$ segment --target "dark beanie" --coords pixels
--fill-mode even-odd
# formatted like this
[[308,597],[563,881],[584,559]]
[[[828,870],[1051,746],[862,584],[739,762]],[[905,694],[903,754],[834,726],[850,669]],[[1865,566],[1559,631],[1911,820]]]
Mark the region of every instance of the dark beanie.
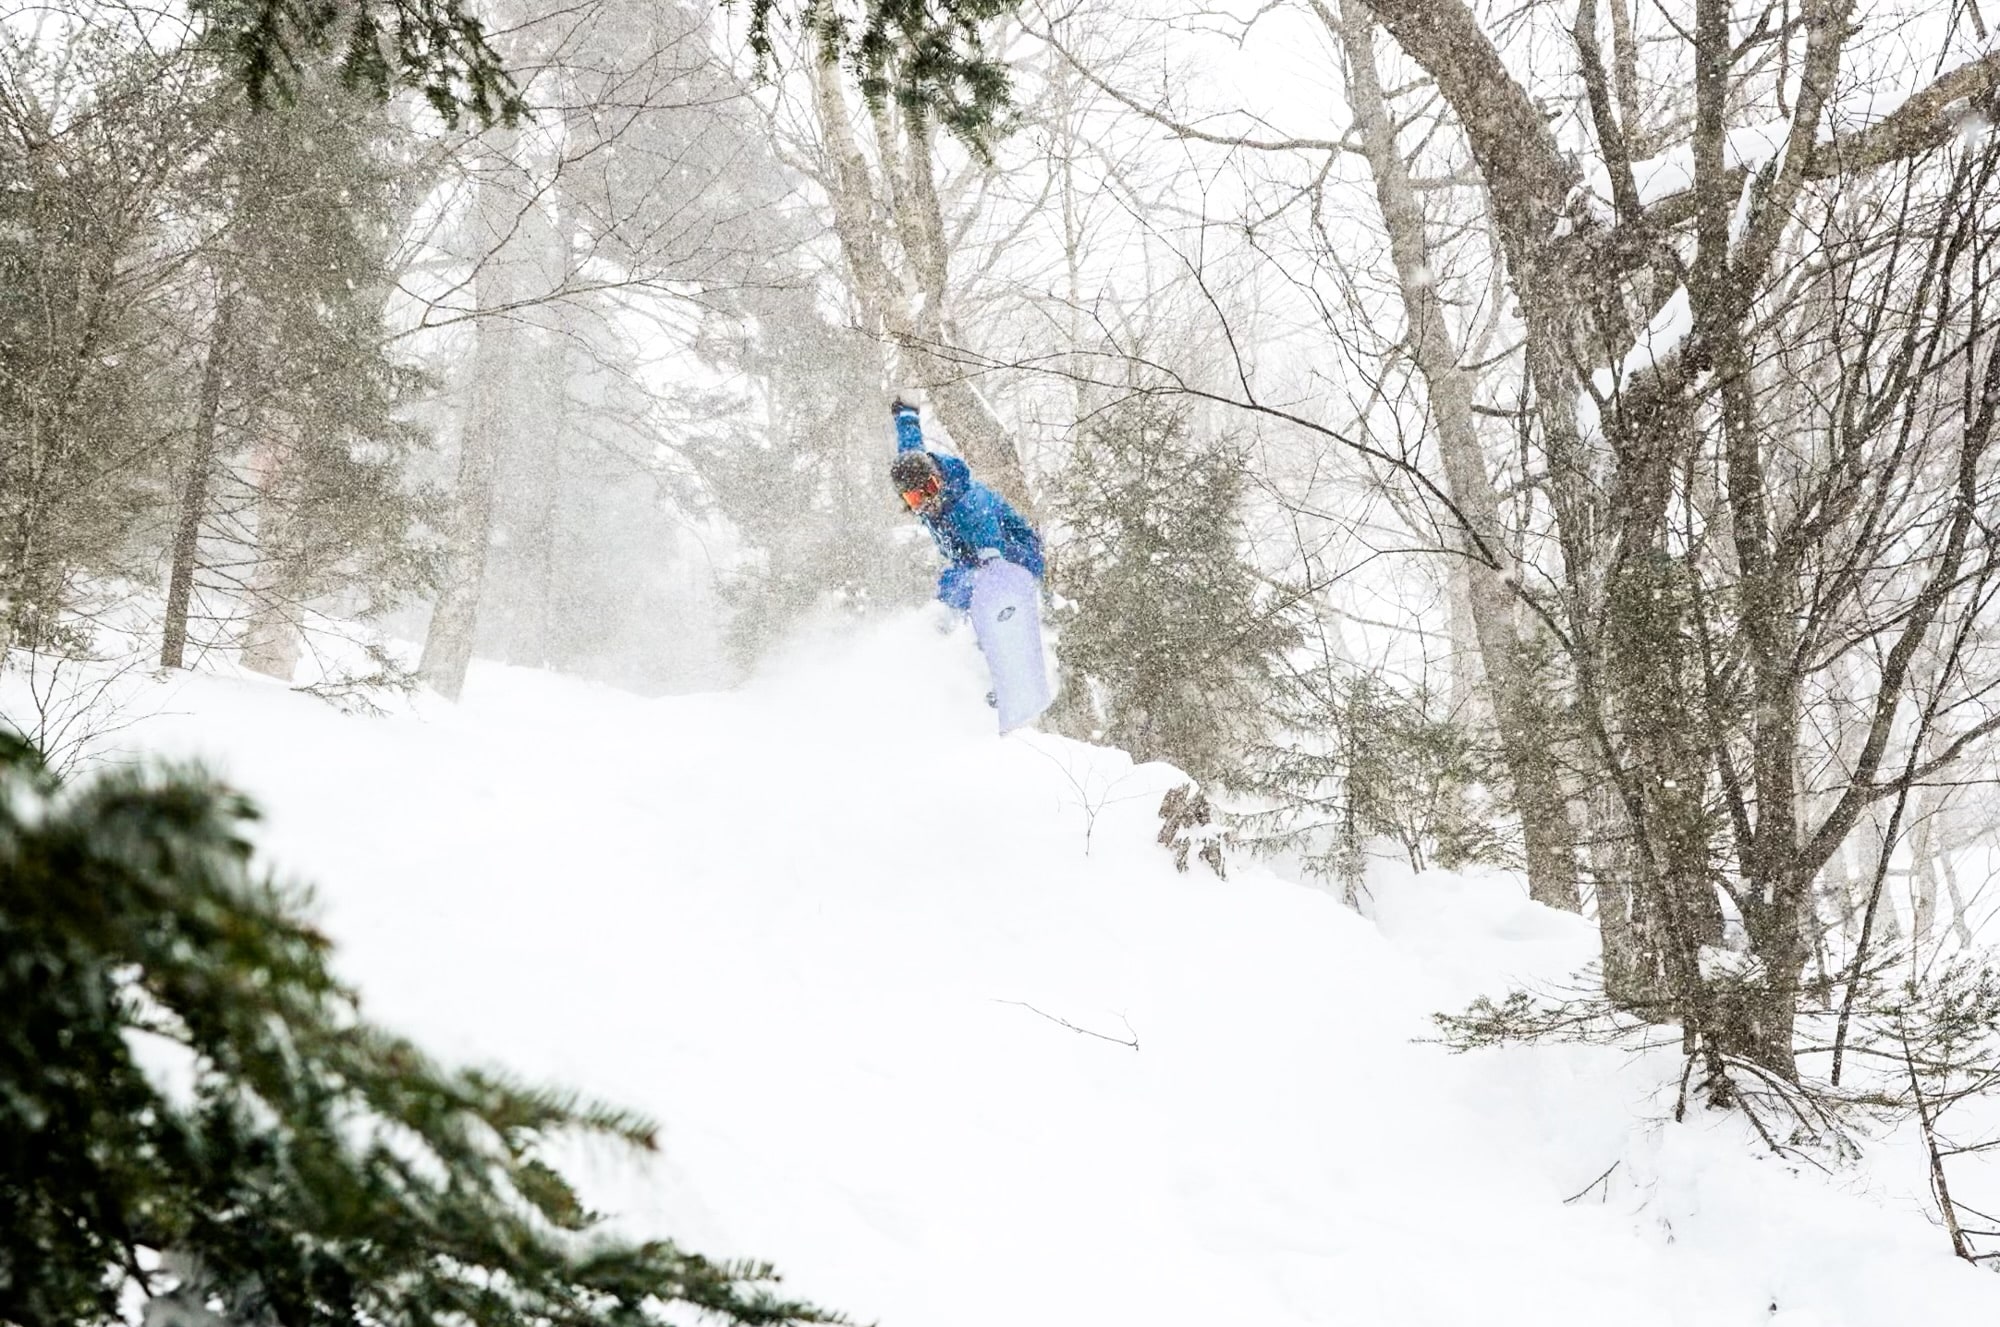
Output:
[[900,491],[914,488],[938,474],[938,467],[927,452],[913,450],[899,453],[891,464],[890,476]]

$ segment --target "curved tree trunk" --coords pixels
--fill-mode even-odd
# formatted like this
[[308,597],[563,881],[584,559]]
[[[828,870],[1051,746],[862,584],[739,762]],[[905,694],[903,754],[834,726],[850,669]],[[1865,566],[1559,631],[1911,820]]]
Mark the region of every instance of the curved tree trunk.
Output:
[[[966,362],[948,312],[949,257],[925,125],[891,123],[886,108],[873,116],[883,179],[881,188],[855,136],[837,62],[823,57],[815,66],[815,104],[828,165],[827,186],[853,293],[870,327],[894,347],[902,379],[923,390],[954,443],[981,481],[993,486],[1032,519],[1035,508],[1017,447],[1004,424],[976,387],[977,365]],[[878,213],[886,206],[891,234],[904,255],[903,271],[890,262]]]
[[1341,40],[1347,55],[1349,96],[1388,232],[1405,310],[1412,354],[1427,384],[1448,489],[1462,524],[1469,607],[1504,757],[1524,830],[1530,893],[1538,902],[1571,911],[1580,910],[1573,831],[1549,733],[1552,714],[1541,702],[1526,646],[1515,628],[1514,593],[1506,578],[1514,571],[1503,534],[1499,499],[1492,484],[1474,419],[1472,382],[1461,365],[1436,284],[1421,209],[1397,144],[1374,58],[1374,18],[1358,0],[1349,0],[1338,19],[1322,5],[1319,14]]

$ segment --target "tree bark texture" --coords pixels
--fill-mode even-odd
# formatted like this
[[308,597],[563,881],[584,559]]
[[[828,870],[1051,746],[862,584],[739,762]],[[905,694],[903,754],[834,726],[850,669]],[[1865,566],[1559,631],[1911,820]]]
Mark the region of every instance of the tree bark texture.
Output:
[[1333,24],[1347,54],[1349,94],[1389,238],[1405,311],[1411,352],[1427,385],[1447,486],[1462,528],[1469,606],[1507,768],[1524,831],[1530,894],[1536,901],[1569,911],[1580,910],[1574,837],[1550,733],[1554,708],[1542,703],[1526,646],[1514,626],[1514,595],[1507,578],[1517,572],[1507,551],[1500,513],[1474,417],[1472,384],[1461,366],[1436,282],[1421,210],[1397,143],[1375,63],[1373,18],[1360,0],[1349,0],[1338,20],[1322,7],[1322,19]]
[[210,490],[217,461],[220,406],[239,294],[225,281],[219,295],[197,396],[191,451],[170,553],[170,566],[160,662],[163,668],[185,668],[189,617],[198,562],[201,531],[208,514]]

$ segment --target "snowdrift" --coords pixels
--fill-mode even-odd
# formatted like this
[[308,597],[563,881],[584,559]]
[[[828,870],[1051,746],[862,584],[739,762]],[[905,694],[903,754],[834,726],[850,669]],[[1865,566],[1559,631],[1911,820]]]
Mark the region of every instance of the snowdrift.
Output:
[[1885,1163],[1826,1176],[1760,1156],[1729,1116],[1665,1125],[1672,1063],[1576,1047],[1453,1055],[1431,1042],[1429,1014],[1522,979],[1560,977],[1595,951],[1587,924],[1527,903],[1516,880],[1376,872],[1368,917],[1254,867],[1179,875],[1154,839],[1158,801],[1178,772],[1036,733],[996,740],[971,646],[913,614],[857,635],[804,639],[744,689],[651,702],[567,679],[479,664],[461,706],[426,701],[388,718],[351,718],[269,681],[184,675],[135,685],[123,748],[199,756],[258,797],[271,861],[319,887],[319,907],[372,1014],[449,1058],[502,1065],[648,1111],[665,1124],[660,1158],[576,1156],[595,1205],[708,1253],[773,1259],[798,1294],[888,1327],[1363,1324],[1882,1325],[2000,1317],[2000,1279],[1952,1260],[1908,1176]]

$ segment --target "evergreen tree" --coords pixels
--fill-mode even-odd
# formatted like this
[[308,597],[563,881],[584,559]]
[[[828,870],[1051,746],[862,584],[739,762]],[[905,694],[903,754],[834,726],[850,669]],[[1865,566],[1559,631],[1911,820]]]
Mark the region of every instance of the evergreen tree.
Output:
[[1361,877],[1367,841],[1383,837],[1393,842],[1413,869],[1457,869],[1474,862],[1507,863],[1515,854],[1497,830],[1494,791],[1504,767],[1428,686],[1396,686],[1384,673],[1353,667],[1326,650],[1315,660],[1296,659],[1270,697],[1271,732],[1251,747],[1239,784],[1262,808],[1244,820],[1258,846],[1295,851],[1308,868],[1354,889]]
[[[467,114],[486,124],[520,118],[528,107],[471,3],[462,0],[195,0],[192,9],[205,23],[209,43],[226,54],[242,84],[259,105],[288,99],[311,61],[336,65],[344,83],[384,95],[397,83],[417,88],[445,122],[455,125]],[[1019,0],[867,0],[858,10],[827,0],[748,0],[750,46],[765,61],[773,57],[772,30],[807,30],[861,74],[868,97],[878,103],[892,95],[911,112],[922,113],[977,147],[1002,130],[1010,92],[1007,64],[984,46],[984,25],[1018,7]]]
[[0,307],[0,661],[13,645],[70,650],[84,644],[65,616],[100,578],[143,574],[142,563],[159,548],[163,439],[173,435],[182,404],[176,350],[180,338],[160,295],[183,260],[173,245],[158,242],[162,218],[178,210],[173,188],[186,160],[202,152],[207,130],[191,116],[184,64],[103,36],[53,46],[13,33],[0,43]]
[[255,870],[243,829],[256,813],[243,797],[190,770],[130,770],[59,788],[31,747],[0,733],[0,1103],[0,1323],[21,1327],[130,1322],[146,1300],[180,1308],[188,1319],[292,1326],[665,1327],[692,1306],[728,1323],[835,1322],[824,1312],[777,1298],[764,1265],[711,1262],[666,1242],[626,1243],[603,1236],[568,1184],[537,1155],[551,1136],[578,1131],[650,1149],[652,1127],[626,1113],[482,1073],[441,1070],[413,1046],[360,1020],[355,996],[330,974],[328,941],[294,915],[293,901]]
[[1273,664],[1298,638],[1287,598],[1267,592],[1249,556],[1241,514],[1246,480],[1241,455],[1227,440],[1198,433],[1183,405],[1141,393],[1086,419],[1052,495],[1058,535],[1052,579],[1063,600],[1056,613],[1058,657],[1070,679],[1070,725],[1096,731],[1141,759],[1167,759],[1203,779],[1229,775],[1258,723]]
[[210,614],[248,617],[244,640],[254,665],[288,678],[297,652],[295,635],[306,605],[337,598],[345,616],[367,617],[428,584],[432,570],[418,540],[427,499],[404,481],[410,454],[426,442],[404,411],[424,383],[414,369],[390,356],[384,318],[401,191],[410,186],[385,113],[336,88],[309,86],[283,109],[254,114],[235,91],[220,96],[214,149],[188,183],[204,200],[223,200],[204,254],[212,283],[188,445],[180,470],[178,521],[172,546],[163,663],[182,665],[200,588],[223,597]]

